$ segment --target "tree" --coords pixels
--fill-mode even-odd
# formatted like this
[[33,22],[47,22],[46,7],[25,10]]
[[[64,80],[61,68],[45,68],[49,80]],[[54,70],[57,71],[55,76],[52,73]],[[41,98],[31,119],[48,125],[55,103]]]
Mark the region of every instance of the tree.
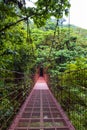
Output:
[[[47,22],[45,21],[52,16],[54,16],[59,19],[63,17],[63,13],[68,14],[68,10],[70,6],[70,4],[68,0],[62,1],[64,0],[59,1],[59,0],[54,1],[54,0],[49,1],[49,0],[46,1],[46,2],[43,0],[39,0],[36,2],[35,3],[35,7],[30,7],[26,8],[25,3],[26,1],[25,0],[21,1],[15,0],[11,1],[13,0],[1,0],[0,5],[1,9],[0,13],[2,14],[0,15],[3,21],[4,21],[3,25],[1,25],[0,32],[3,31],[11,26],[13,26],[18,23],[24,20],[28,20],[26,19],[30,18],[34,20],[34,23],[36,23],[38,27],[43,25]],[[4,19],[5,21],[7,16],[8,18],[8,14],[10,19],[11,18],[14,16],[16,17],[18,21],[14,22],[16,21],[9,21],[11,22],[7,21],[5,23]],[[22,17],[21,18],[21,19],[18,18]],[[4,11],[3,9],[4,7]],[[4,13],[4,17],[3,15]]]

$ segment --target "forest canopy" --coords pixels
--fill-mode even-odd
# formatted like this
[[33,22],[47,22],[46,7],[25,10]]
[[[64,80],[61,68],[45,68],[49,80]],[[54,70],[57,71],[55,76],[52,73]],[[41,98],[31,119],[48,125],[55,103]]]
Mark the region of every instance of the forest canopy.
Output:
[[[20,22],[24,20],[27,20],[29,18],[33,19],[35,24],[39,27],[44,25],[45,24],[47,19],[48,19],[52,16],[54,16],[58,19],[63,17],[63,14],[68,15],[70,4],[68,0],[55,0],[57,1],[51,0],[45,0],[47,1],[42,0],[38,0],[38,1],[34,3],[35,7],[31,7],[31,6],[26,8],[26,0],[0,0],[0,17],[2,18],[0,18],[3,23],[4,24],[1,24],[0,28],[0,32],[7,28],[9,28],[11,26],[15,25],[15,24]],[[33,2],[32,0],[31,2]]]
[[[8,126],[12,119],[12,118],[16,113],[25,99],[27,94],[31,91],[32,87],[34,84],[33,80],[35,72],[37,67],[41,65],[46,69],[49,76],[49,83],[50,89],[53,93],[56,98],[68,115],[72,122],[75,126],[76,130],[80,130],[78,129],[81,128],[81,130],[86,130],[86,123],[87,125],[86,118],[87,114],[85,109],[87,106],[87,47],[87,30],[69,24],[67,25],[62,25],[65,20],[62,15],[68,15],[70,6],[69,0],[36,0],[38,1],[32,0],[0,0],[0,114],[1,118],[0,119],[0,125],[2,126],[2,130],[5,130]],[[34,4],[32,7],[30,3]]]

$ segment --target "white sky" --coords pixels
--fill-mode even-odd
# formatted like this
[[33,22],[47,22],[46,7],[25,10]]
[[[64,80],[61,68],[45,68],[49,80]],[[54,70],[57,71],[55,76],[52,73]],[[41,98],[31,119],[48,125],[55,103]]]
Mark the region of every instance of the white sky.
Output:
[[87,30],[87,0],[70,0],[71,4],[70,13],[70,24],[73,24],[79,27],[86,28]]
[[[70,24],[72,24],[82,28],[86,28],[87,30],[87,0],[70,0],[71,5],[70,12]],[[27,6],[31,6],[31,7],[35,5],[33,3],[27,3]],[[30,0],[34,2],[38,0]],[[29,0],[25,0],[28,1],[29,2]]]

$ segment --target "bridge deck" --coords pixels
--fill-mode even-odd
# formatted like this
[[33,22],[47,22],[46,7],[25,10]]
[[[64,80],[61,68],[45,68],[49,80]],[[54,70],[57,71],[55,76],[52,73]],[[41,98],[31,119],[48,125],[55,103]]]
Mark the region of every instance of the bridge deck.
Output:
[[44,79],[45,78],[40,77],[34,87],[32,91],[21,108],[18,114],[15,118],[10,127],[9,130],[75,130],[74,128],[67,117],[66,116],[60,105],[58,104],[56,100],[53,96],[48,87]]

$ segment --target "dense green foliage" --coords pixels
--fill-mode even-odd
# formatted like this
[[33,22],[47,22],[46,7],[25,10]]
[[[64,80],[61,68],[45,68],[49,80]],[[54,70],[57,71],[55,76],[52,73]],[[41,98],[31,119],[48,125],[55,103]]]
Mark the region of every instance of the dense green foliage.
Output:
[[[49,85],[55,96],[61,104],[64,109],[68,114],[76,129],[77,130],[86,130],[86,123],[87,123],[85,119],[87,115],[87,110],[86,112],[87,104],[87,68],[87,30],[72,26],[61,26],[64,20],[62,17],[64,12],[67,15],[70,5],[68,0],[64,0],[59,1],[59,0],[54,1],[54,0],[49,1],[39,0],[35,3],[35,7],[30,7],[26,8],[25,1],[11,0],[0,0],[0,118],[0,122],[3,130],[3,126],[6,128],[9,121],[17,112],[19,107],[23,102],[30,91],[33,84],[32,79],[33,74],[35,74],[35,68],[39,65],[43,65],[43,67],[47,69],[47,72],[50,76],[50,81]],[[57,20],[49,17],[54,16],[58,19]]]

